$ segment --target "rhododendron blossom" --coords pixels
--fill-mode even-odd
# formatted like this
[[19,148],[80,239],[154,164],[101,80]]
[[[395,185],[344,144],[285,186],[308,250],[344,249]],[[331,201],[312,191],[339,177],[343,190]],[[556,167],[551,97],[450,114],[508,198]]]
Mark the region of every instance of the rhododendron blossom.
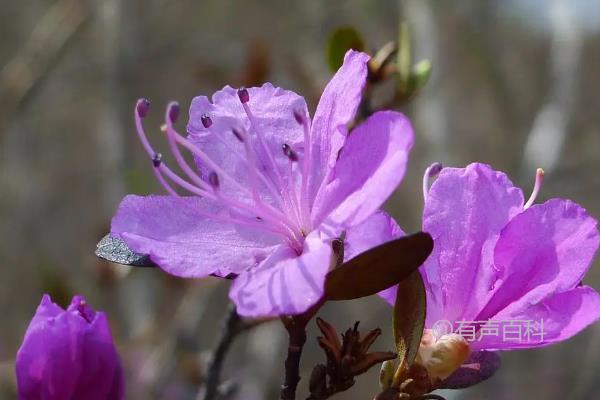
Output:
[[[163,196],[126,196],[112,222],[111,233],[125,241],[132,250],[149,255],[150,259],[168,273],[184,277],[203,277],[207,276],[236,277],[229,293],[239,313],[248,316],[272,316],[304,312],[323,297],[325,277],[330,268],[332,256],[331,240],[345,232],[346,259],[394,237],[398,229],[393,220],[379,209],[402,179],[413,140],[412,128],[401,113],[388,111],[375,113],[349,133],[348,125],[354,118],[366,79],[368,55],[349,50],[342,66],[327,86],[311,121],[304,99],[296,94],[267,84],[257,88],[237,89],[226,87],[213,95],[212,101],[202,95],[192,101],[186,138],[173,127],[180,110],[174,102],[167,108],[164,128],[174,158],[184,175],[174,173],[150,144],[142,128],[142,119],[148,112],[149,103],[145,100],[138,101],[135,115],[139,136],[153,162],[155,174],[170,195]],[[196,167],[188,166],[181,153],[183,147],[194,156]],[[178,189],[183,189],[191,195],[181,196]]]
[[[427,172],[424,178],[440,173],[430,190],[424,185],[426,199],[423,217],[423,230],[431,234],[434,240],[434,250],[420,270],[427,290],[427,312],[426,327],[439,335],[446,332],[436,332],[440,321],[449,322],[454,329],[462,324],[474,326],[474,337],[466,338],[472,351],[520,349],[547,345],[569,338],[600,318],[600,296],[596,290],[581,283],[592,262],[600,241],[596,220],[577,204],[566,199],[552,199],[542,204],[533,204],[542,183],[543,171],[538,170],[534,192],[526,203],[522,191],[513,185],[506,175],[483,164],[475,163],[463,168],[442,168],[434,164]],[[525,337],[509,339],[500,332],[496,334],[484,333],[486,325],[507,323],[528,321],[536,332]],[[382,292],[382,296],[393,304],[396,292],[394,288]]]

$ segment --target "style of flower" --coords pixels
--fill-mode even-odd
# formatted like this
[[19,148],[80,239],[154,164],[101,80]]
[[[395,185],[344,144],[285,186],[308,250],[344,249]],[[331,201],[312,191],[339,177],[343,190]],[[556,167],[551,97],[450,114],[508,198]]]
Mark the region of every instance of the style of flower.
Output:
[[[164,129],[173,156],[184,176],[174,173],[151,146],[142,127],[142,120],[148,112],[149,102],[143,99],[138,101],[135,116],[138,133],[146,151],[153,161],[155,175],[170,195],[164,196],[126,196],[112,221],[111,234],[125,241],[132,250],[149,255],[150,259],[168,273],[178,276],[196,278],[210,276],[235,277],[229,294],[241,315],[254,317],[298,314],[304,312],[323,297],[325,277],[330,267],[332,256],[331,241],[345,232],[345,254],[346,260],[394,237],[398,229],[394,222],[379,209],[402,179],[413,140],[411,125],[401,113],[388,111],[375,113],[349,133],[348,125],[354,118],[366,79],[368,55],[349,50],[342,66],[327,86],[311,121],[303,98],[294,93],[266,84],[261,87],[235,89],[227,87],[215,93],[211,101],[205,96],[195,97],[191,105],[186,138],[175,131],[174,123],[179,113],[179,106],[173,102],[167,107]],[[194,157],[197,168],[187,165],[180,149],[186,148]],[[180,196],[174,187],[187,191],[191,196]]]
[[[532,197],[525,203],[522,191],[514,186],[504,173],[492,170],[488,165],[475,163],[463,168],[442,168],[434,164],[426,173],[424,180],[425,207],[423,217],[423,230],[431,234],[434,240],[434,250],[420,270],[427,290],[427,313],[426,326],[438,338],[452,328],[467,341],[476,359],[478,352],[539,347],[566,340],[600,318],[600,295],[592,288],[581,283],[594,258],[600,239],[596,220],[577,204],[566,199],[552,199],[542,204],[533,204],[543,182],[543,170],[538,170]],[[382,293],[383,297],[393,304],[396,292],[393,288]],[[439,177],[427,192],[427,180],[438,173]],[[506,326],[512,326],[510,335],[506,334]],[[497,364],[496,358],[486,358]]]
[[114,345],[105,313],[93,311],[82,296],[75,296],[66,311],[51,301],[50,296],[44,295],[28,328],[16,358],[16,371],[19,400],[74,400],[78,399],[95,400],[118,400],[124,398],[124,378],[120,359]]

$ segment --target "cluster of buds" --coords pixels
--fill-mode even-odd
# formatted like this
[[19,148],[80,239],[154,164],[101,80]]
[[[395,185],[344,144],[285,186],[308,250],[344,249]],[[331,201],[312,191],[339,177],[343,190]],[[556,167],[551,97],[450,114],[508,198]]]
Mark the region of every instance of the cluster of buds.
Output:
[[398,357],[394,352],[369,352],[369,350],[381,333],[379,328],[372,330],[362,337],[358,329],[359,322],[355,323],[354,327],[349,329],[340,337],[335,328],[321,318],[317,318],[317,324],[324,336],[318,338],[319,344],[326,354],[327,360],[326,365],[320,363],[313,369],[309,384],[310,394],[309,400],[318,400],[327,398],[335,393],[346,390],[355,384],[355,377],[365,372],[375,365]]

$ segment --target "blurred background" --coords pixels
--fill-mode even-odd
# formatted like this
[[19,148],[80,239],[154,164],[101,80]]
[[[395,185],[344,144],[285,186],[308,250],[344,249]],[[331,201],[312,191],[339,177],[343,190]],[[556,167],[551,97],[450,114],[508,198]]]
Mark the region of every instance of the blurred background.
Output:
[[[399,20],[410,24],[415,60],[429,59],[434,67],[430,81],[411,103],[401,108],[414,122],[417,140],[406,178],[386,207],[406,231],[418,231],[422,207],[421,174],[433,160],[456,167],[480,160],[506,172],[528,194],[537,166],[546,169],[546,179],[539,202],[552,197],[569,197],[600,217],[600,78],[600,1],[589,0],[336,1],[294,1],[54,0],[0,2],[0,399],[16,399],[13,366],[15,353],[43,292],[49,293],[64,306],[75,292],[85,294],[93,307],[107,311],[127,372],[128,399],[193,399],[202,380],[204,358],[215,342],[227,304],[227,283],[215,279],[183,281],[152,269],[132,269],[99,261],[93,254],[97,241],[108,231],[111,216],[125,193],[145,194],[161,190],[133,130],[133,106],[137,97],[149,97],[154,106],[146,125],[154,141],[165,147],[159,128],[163,105],[174,98],[187,106],[194,95],[209,94],[225,85],[256,85],[266,80],[304,95],[312,111],[330,75],[324,48],[332,29],[347,24],[361,32],[368,49],[374,51],[398,36]],[[600,326],[596,324],[572,340],[544,349],[504,353],[502,369],[490,380],[468,390],[442,393],[449,399],[600,399]],[[280,323],[271,321],[240,337],[227,360],[223,376],[238,382],[240,400],[277,399],[287,338]],[[386,332],[375,346],[384,351],[392,348],[389,307],[377,298],[327,305],[321,314],[343,330],[359,319],[364,330],[380,326]],[[337,398],[370,399],[377,391],[377,367],[359,379],[355,387]],[[314,339],[315,329],[312,325],[302,367],[301,396],[305,394],[310,368],[324,358]],[[600,264],[597,260],[585,281],[600,290]],[[387,95],[385,86],[373,101]]]

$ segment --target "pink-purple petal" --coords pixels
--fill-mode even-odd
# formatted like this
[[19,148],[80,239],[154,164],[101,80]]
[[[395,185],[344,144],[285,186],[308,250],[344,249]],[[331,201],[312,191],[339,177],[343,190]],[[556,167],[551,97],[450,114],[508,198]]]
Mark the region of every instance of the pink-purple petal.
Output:
[[359,224],[347,229],[346,232],[344,251],[344,261],[347,261],[372,248],[385,243],[389,241],[405,235],[405,234],[392,217],[383,210],[378,210],[368,218]]
[[382,111],[374,114],[356,128],[347,139],[333,170],[329,181],[317,196],[313,211],[313,221],[318,223],[324,219],[341,226],[352,226],[362,222],[376,211],[394,191],[403,178],[410,150],[414,141],[412,128],[407,118],[401,113],[390,111]]
[[324,291],[324,283],[326,275],[329,270],[332,256],[331,240],[322,238],[318,232],[313,232],[305,240],[303,252],[300,256],[287,246],[281,246],[267,259],[257,267],[247,270],[235,279],[230,290],[230,298],[235,304],[239,314],[248,317],[262,317],[299,314],[307,310],[322,298]]
[[309,182],[309,198],[312,202],[329,170],[333,167],[339,150],[343,146],[348,130],[347,126],[354,117],[361,101],[362,90],[366,82],[368,55],[350,49],[345,56],[343,64],[333,77],[324,90],[314,115],[311,132],[311,174]]
[[268,232],[240,226],[216,220],[207,215],[217,215],[227,218],[229,213],[203,199],[196,197],[151,196],[143,197],[130,195],[125,197],[112,221],[111,233],[125,241],[133,251],[149,255],[151,260],[168,273],[183,277],[203,277],[213,274],[224,276],[230,273],[238,273],[257,264],[268,256],[279,243],[280,239]]
[[[600,319],[600,294],[592,288],[587,286],[581,286],[567,291],[551,295],[537,303],[527,304],[520,302],[518,306],[507,308],[494,317],[494,320],[507,322],[514,321],[530,321],[520,323],[523,327],[522,335],[514,334],[509,335],[511,340],[506,340],[502,334],[482,336],[482,340],[471,343],[474,349],[505,350],[540,347],[565,340],[573,336]],[[532,327],[528,334],[526,329],[528,325]]]
[[582,280],[592,261],[600,243],[600,236],[597,226],[597,221],[580,206],[568,200],[554,199],[542,204],[533,206],[514,218],[503,230],[495,248],[494,259],[498,281],[493,283],[497,289],[478,317],[482,319],[491,318],[507,306],[516,307],[526,304],[534,304],[546,298],[549,294],[566,291],[573,288]]
[[493,249],[502,229],[512,217],[523,210],[523,196],[521,190],[515,187],[505,174],[493,170],[487,165],[476,163],[463,168],[444,168],[430,190],[425,206],[423,221],[423,230],[431,234],[435,243],[434,251],[421,269],[428,292],[428,311],[427,326],[431,326],[440,317],[451,321],[474,318],[484,304],[495,278],[495,272],[493,266]]

